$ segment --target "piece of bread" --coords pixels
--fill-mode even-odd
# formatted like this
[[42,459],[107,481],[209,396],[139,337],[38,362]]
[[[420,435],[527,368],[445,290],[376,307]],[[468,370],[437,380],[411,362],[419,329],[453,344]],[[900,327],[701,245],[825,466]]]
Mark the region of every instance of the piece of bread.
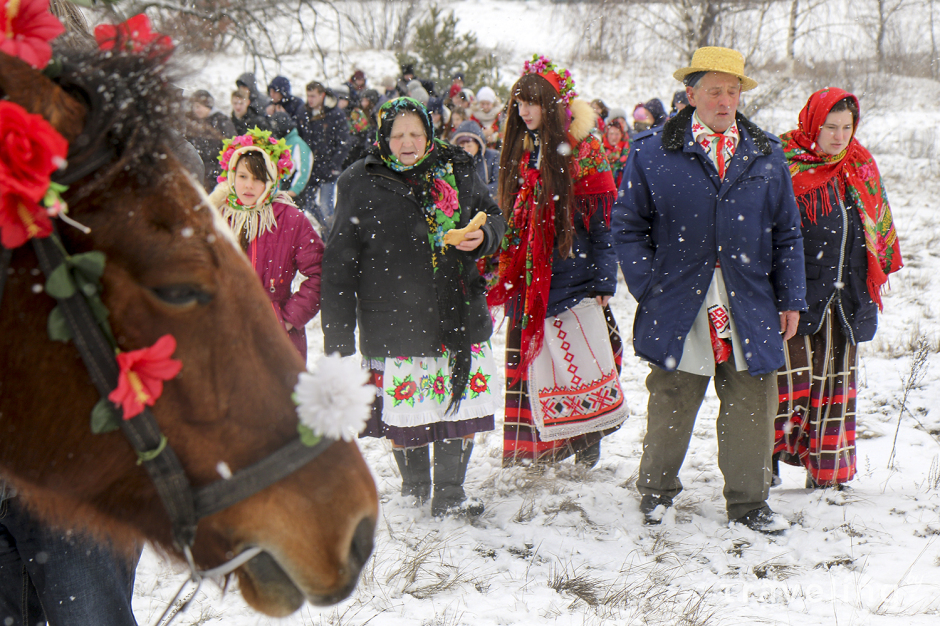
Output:
[[475,215],[466,227],[458,229],[452,229],[447,231],[444,235],[443,241],[445,245],[456,245],[460,243],[464,240],[466,234],[480,229],[486,222],[487,214],[481,211]]

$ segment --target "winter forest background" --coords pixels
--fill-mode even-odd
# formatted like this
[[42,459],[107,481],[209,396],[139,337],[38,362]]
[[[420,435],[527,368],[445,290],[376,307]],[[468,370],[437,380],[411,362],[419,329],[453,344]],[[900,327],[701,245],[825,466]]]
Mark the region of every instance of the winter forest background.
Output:
[[[143,0],[85,10],[89,22],[112,21],[143,11],[181,44],[177,57],[190,71],[182,83],[187,90],[208,89],[224,111],[237,74],[254,70],[264,86],[277,74],[287,75],[300,95],[310,79],[338,86],[359,68],[377,89],[383,76],[397,76],[399,61],[409,57],[444,90],[453,71],[464,70],[473,89],[488,84],[505,97],[526,59],[539,52],[571,69],[580,95],[632,111],[634,104],[659,96],[667,105],[680,84],[670,77],[701,44],[731,46],[746,54],[748,71],[760,84],[741,107],[755,122],[775,134],[793,128],[808,94],[830,84],[855,92],[862,104],[860,139],[876,156],[894,212],[906,268],[892,277],[877,337],[860,349],[858,437],[859,474],[848,492],[806,491],[800,470],[783,467],[783,486],[771,490],[770,505],[798,524],[782,538],[769,538],[726,525],[713,429],[718,402],[711,390],[701,411],[681,476],[686,487],[660,527],[643,527],[634,485],[645,428],[647,367],[629,349],[635,304],[622,282],[612,303],[627,344],[622,380],[632,414],[620,431],[604,440],[600,465],[587,471],[566,461],[543,473],[500,467],[500,430],[479,437],[467,480],[468,492],[485,500],[488,511],[475,523],[432,519],[428,508],[412,508],[398,494],[401,480],[385,441],[365,440],[360,444],[376,477],[382,503],[375,553],[354,596],[333,608],[307,607],[283,621],[252,614],[238,594],[207,588],[177,624],[392,625],[436,626],[650,624],[697,626],[745,624],[932,625],[940,618],[940,299],[940,234],[935,217],[940,189],[940,0],[607,0],[556,2],[545,0],[344,0]],[[148,548],[138,570],[135,609],[140,624],[152,624],[186,576]],[[308,328],[311,360],[323,351],[318,317]],[[505,328],[494,336],[495,353],[502,355]]]

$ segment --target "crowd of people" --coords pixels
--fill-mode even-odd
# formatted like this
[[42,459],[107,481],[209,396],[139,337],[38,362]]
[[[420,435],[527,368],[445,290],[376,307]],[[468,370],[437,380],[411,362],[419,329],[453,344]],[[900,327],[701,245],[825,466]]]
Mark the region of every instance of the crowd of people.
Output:
[[[281,75],[262,92],[251,74],[240,75],[231,94],[231,115],[220,112],[207,90],[192,93],[189,140],[202,159],[208,196],[230,225],[299,353],[306,356],[305,326],[321,309],[325,351],[360,356],[378,390],[363,437],[388,438],[402,478],[401,494],[436,515],[480,516],[486,505],[463,488],[476,434],[497,428],[496,412],[503,411],[502,465],[545,465],[571,458],[589,469],[601,459],[601,445],[628,417],[619,375],[624,347],[609,302],[616,296],[618,266],[637,304],[633,325],[634,353],[649,364],[647,422],[636,486],[644,524],[658,525],[684,487],[678,476],[710,380],[720,400],[716,431],[728,521],[768,535],[787,531],[791,522],[768,506],[769,489],[779,482],[780,461],[805,469],[807,488],[845,489],[856,473],[855,433],[857,344],[874,338],[886,277],[903,266],[890,206],[874,159],[855,137],[862,111],[855,95],[833,87],[810,94],[793,130],[776,138],[740,114],[741,95],[756,86],[739,51],[706,46],[673,75],[684,87],[674,94],[671,112],[655,97],[627,111],[578,98],[571,73],[542,56],[527,62],[503,104],[492,87],[466,88],[459,73],[445,92],[404,66],[401,77],[373,90],[358,69],[340,88],[310,81],[303,101]],[[506,316],[505,390],[501,389],[491,339],[498,310]],[[115,624],[134,620],[120,606]],[[128,587],[120,569],[114,589]]]
[[[206,164],[206,186],[237,234],[300,352],[306,353],[303,325],[322,307],[325,350],[348,356],[358,351],[379,392],[364,436],[388,438],[401,473],[403,495],[430,501],[433,514],[480,515],[484,503],[467,498],[462,486],[476,433],[495,428],[500,395],[490,339],[497,310],[506,316],[503,465],[555,463],[569,457],[591,468],[601,457],[601,442],[627,418],[619,377],[623,348],[609,301],[615,296],[618,265],[638,306],[633,322],[635,354],[650,363],[648,422],[637,484],[645,523],[657,524],[683,487],[678,476],[706,387],[712,378],[721,403],[716,432],[729,520],[766,533],[790,526],[766,504],[770,486],[779,482],[780,461],[807,469],[806,487],[844,489],[855,473],[855,398],[856,344],[874,337],[882,284],[902,265],[890,210],[874,161],[854,136],[861,114],[856,96],[834,87],[811,95],[795,129],[777,139],[740,114],[741,95],[758,84],[744,73],[744,56],[727,48],[705,47],[674,75],[684,86],[673,95],[670,112],[656,97],[627,110],[577,98],[572,74],[542,56],[528,61],[504,104],[489,85],[471,90],[458,72],[447,90],[416,77],[411,65],[374,91],[359,69],[339,88],[308,82],[305,102],[292,94],[289,80],[278,75],[261,94],[251,73],[237,78],[230,119],[215,109],[209,92],[194,92],[191,116],[204,132],[192,141]],[[296,272],[308,277],[295,294],[289,288]],[[326,245],[303,217],[318,226]],[[448,244],[451,229],[462,235]]]

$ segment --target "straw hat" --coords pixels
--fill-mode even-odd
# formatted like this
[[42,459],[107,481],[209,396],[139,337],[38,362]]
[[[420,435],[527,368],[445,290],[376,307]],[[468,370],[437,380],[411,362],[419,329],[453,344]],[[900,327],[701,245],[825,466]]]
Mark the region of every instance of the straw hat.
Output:
[[687,75],[701,71],[726,73],[740,78],[742,91],[747,91],[757,87],[758,83],[744,74],[745,59],[741,53],[732,49],[721,47],[701,47],[694,52],[692,59],[691,66],[680,69],[673,74],[676,79],[682,81]]

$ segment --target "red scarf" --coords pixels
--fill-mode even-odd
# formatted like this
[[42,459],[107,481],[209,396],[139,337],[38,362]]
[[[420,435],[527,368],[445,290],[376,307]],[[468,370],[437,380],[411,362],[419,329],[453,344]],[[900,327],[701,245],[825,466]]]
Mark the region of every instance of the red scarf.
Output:
[[[493,307],[505,304],[517,295],[521,295],[519,306],[514,312],[514,320],[519,320],[521,327],[520,363],[516,375],[518,379],[542,348],[544,336],[544,322],[548,305],[552,273],[553,249],[555,245],[555,205],[551,197],[541,205],[539,201],[543,193],[540,170],[528,166],[530,154],[527,150],[522,156],[519,169],[521,181],[508,222],[508,227],[499,256],[499,277],[487,296],[488,305]],[[609,227],[610,211],[618,193],[600,141],[590,135],[577,145],[571,157],[572,175],[574,182],[575,210],[571,214],[581,213],[586,228],[590,219],[596,209],[603,209],[606,223]]]
[[865,233],[868,262],[868,289],[871,297],[882,310],[881,290],[889,274],[898,271],[903,265],[893,219],[877,166],[871,154],[853,137],[845,150],[837,155],[829,155],[818,148],[816,140],[833,106],[842,99],[851,98],[858,107],[856,96],[837,88],[826,88],[811,95],[799,116],[799,128],[781,135],[797,202],[811,223],[815,224],[819,209],[826,215],[832,210],[830,195],[823,189],[821,194],[815,193],[834,179],[842,196],[851,199],[859,211]]

